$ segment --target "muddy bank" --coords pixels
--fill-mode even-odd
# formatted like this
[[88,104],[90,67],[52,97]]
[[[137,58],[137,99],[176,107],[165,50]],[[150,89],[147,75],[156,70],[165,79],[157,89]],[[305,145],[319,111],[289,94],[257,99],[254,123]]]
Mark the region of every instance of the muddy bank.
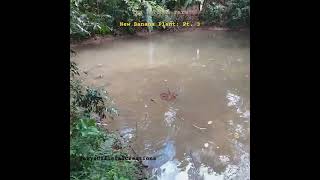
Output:
[[116,40],[125,39],[136,37],[141,38],[148,38],[150,35],[159,34],[159,33],[164,34],[181,32],[194,31],[205,31],[203,32],[212,31],[250,31],[250,29],[248,28],[236,28],[238,29],[232,28],[221,27],[211,26],[202,26],[204,27],[199,27],[191,29],[192,28],[185,28],[181,29],[178,31],[165,31],[155,30],[149,33],[149,32],[142,31],[131,35],[129,34],[116,36],[112,35],[100,36],[93,37],[77,42],[71,42],[70,45],[71,48],[75,48],[90,45],[97,45],[102,44],[107,42],[111,42]]

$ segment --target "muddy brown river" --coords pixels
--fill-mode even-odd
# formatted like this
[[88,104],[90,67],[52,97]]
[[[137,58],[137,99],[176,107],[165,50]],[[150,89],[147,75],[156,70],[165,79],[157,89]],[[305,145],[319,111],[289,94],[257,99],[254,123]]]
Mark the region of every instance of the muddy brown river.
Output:
[[[106,88],[120,112],[118,119],[106,121],[109,129],[118,130],[140,156],[154,156],[156,160],[144,161],[153,179],[170,180],[226,179],[245,180],[250,179],[250,47],[249,32],[233,32],[196,30],[192,32],[166,33],[155,34],[150,37],[132,37],[78,48],[78,54],[76,61],[81,69],[87,71],[85,83],[92,86]],[[169,88],[170,92],[175,93],[176,97],[169,100],[161,98],[160,93],[167,93]]]

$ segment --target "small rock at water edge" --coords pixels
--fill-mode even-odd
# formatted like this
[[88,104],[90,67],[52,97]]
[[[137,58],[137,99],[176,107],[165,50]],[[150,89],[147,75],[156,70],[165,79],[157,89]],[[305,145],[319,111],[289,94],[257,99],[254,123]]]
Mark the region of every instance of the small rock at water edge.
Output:
[[206,67],[206,65],[202,65],[202,67]]
[[103,66],[101,65],[103,64],[98,64],[99,67]]
[[211,123],[212,125],[212,121],[208,121],[209,126]]
[[167,82],[167,80],[165,80],[163,81]]
[[209,145],[208,143],[205,143],[204,146],[205,147],[207,148]]
[[145,105],[145,109],[146,108],[149,106]]

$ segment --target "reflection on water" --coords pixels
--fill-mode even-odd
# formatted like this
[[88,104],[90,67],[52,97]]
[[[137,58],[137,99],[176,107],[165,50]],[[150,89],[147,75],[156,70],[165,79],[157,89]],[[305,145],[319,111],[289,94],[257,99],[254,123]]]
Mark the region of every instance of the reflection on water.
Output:
[[[249,94],[250,76],[249,35],[245,32],[213,32],[200,30],[192,32],[163,34],[157,34],[149,38],[134,37],[93,46],[81,47],[79,51],[77,61],[80,67],[88,72],[85,83],[95,86],[104,87],[108,90],[120,110],[120,117],[113,121],[106,122],[109,129],[118,130],[128,142],[132,141],[132,146],[139,156],[153,156],[158,158],[154,161],[144,161],[154,179],[182,179],[200,180],[205,179],[236,179],[245,180],[250,179],[250,145],[250,98]],[[161,100],[160,94],[168,92],[168,88],[177,95],[176,99],[171,101]]]
[[174,145],[174,141],[170,140],[164,143],[162,149],[159,150],[154,153],[147,155],[150,157],[156,157],[156,160],[152,161],[147,161],[147,160],[143,162],[143,163],[151,168],[157,168],[161,167],[167,162],[173,160],[176,154],[175,146]]
[[149,41],[149,64],[152,65],[153,63],[153,55],[154,49],[152,41]]

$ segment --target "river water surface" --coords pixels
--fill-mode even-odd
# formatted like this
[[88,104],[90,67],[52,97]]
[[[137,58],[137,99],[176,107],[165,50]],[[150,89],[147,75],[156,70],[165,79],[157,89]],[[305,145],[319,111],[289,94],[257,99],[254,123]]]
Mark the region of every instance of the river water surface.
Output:
[[[157,160],[144,162],[155,179],[167,180],[200,179],[236,179],[243,180],[250,179],[250,87],[250,41],[248,32],[231,32],[198,30],[192,32],[166,33],[155,34],[150,37],[134,37],[93,45],[89,45],[79,48],[76,61],[81,69],[87,71],[86,84],[107,89],[120,112],[118,119],[106,121],[109,129],[118,130],[126,140],[131,141],[133,149],[141,156],[154,156]],[[178,95],[171,102],[160,99],[160,93],[167,93],[168,89]]]

